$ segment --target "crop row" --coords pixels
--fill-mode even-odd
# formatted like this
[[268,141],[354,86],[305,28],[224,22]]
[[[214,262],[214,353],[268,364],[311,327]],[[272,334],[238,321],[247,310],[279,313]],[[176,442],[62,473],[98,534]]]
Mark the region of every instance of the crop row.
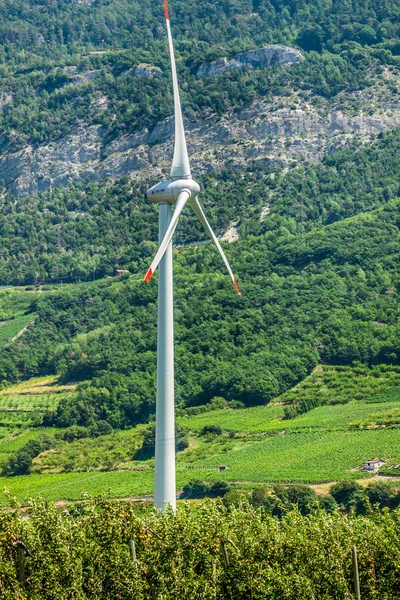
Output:
[[366,474],[359,470],[363,462],[377,456],[386,459],[397,459],[400,463],[400,438],[398,430],[388,429],[385,430],[337,431],[329,432],[295,433],[271,436],[261,442],[256,442],[245,447],[208,458],[201,463],[205,466],[219,464],[227,465],[230,469],[219,474],[227,479],[260,482],[298,482],[313,483],[348,478],[359,478]]
[[15,336],[21,331],[35,319],[35,314],[29,314],[27,315],[23,315],[3,324],[0,324],[0,343],[5,342],[9,340]]

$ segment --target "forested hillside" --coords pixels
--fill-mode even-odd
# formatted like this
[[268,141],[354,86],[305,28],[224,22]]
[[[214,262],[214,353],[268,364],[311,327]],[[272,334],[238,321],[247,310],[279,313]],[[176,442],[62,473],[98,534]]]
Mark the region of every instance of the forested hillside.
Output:
[[[87,124],[103,124],[110,136],[148,124],[154,124],[171,113],[171,94],[162,2],[118,0],[89,0],[79,3],[68,0],[7,0],[0,7],[0,36],[3,46],[0,53],[2,104],[0,127],[6,132],[2,139],[3,148],[20,148],[26,143],[36,143],[56,138],[82,120]],[[304,0],[300,2],[262,0],[188,1],[176,0],[171,6],[186,115],[193,118],[199,111],[210,110],[222,114],[229,108],[236,108],[257,97],[289,92],[289,87],[328,97],[346,89],[356,90],[368,85],[383,65],[398,65],[400,50],[398,38],[399,0],[375,3],[359,1],[333,2]],[[213,81],[196,81],[195,70],[201,63],[241,51],[260,47],[267,44],[297,45],[307,53],[307,60],[291,69],[289,74],[282,69],[242,73],[228,73]],[[152,79],[129,76],[131,69],[142,63],[158,67],[163,71]]]
[[[178,250],[175,257],[176,303],[177,400],[187,406],[209,402],[215,395],[249,405],[266,403],[299,381],[322,359],[333,364],[349,364],[356,359],[368,363],[399,363],[399,314],[398,293],[399,231],[398,132],[380,138],[371,147],[360,151],[354,148],[326,159],[321,165],[299,169],[272,185],[269,217],[261,222],[259,214],[243,222],[243,238],[227,249],[244,291],[242,299],[235,296],[212,245]],[[91,380],[80,390],[77,403],[61,403],[54,421],[60,426],[74,422],[85,426],[96,416],[118,428],[146,420],[154,411],[156,328],[156,281],[144,286],[141,278],[156,245],[142,238],[128,250],[136,253],[137,260],[125,264],[136,274],[129,278],[101,281],[65,287],[34,297],[28,311],[37,314],[35,325],[25,332],[22,343],[10,344],[0,355],[4,376],[9,382],[46,373],[60,373],[67,380]],[[87,244],[92,232],[102,244],[101,220],[93,216],[82,220]],[[237,190],[236,204],[238,212],[246,206],[248,191],[240,195],[240,184],[231,179],[224,187]],[[261,191],[268,189],[262,179],[255,180],[253,210],[262,208]],[[76,252],[69,252],[73,260],[86,248],[78,248],[83,230],[71,229],[71,238],[75,236]],[[125,245],[128,233],[135,237],[135,220],[130,230],[127,216],[119,240]],[[93,205],[105,209],[92,191]],[[46,227],[37,227],[37,236],[46,236]],[[118,220],[117,204],[108,212]],[[154,236],[156,213],[150,209],[152,220]],[[121,187],[111,186],[117,200]],[[217,216],[217,226],[230,215]],[[145,236],[147,229],[137,229],[138,236]],[[143,211],[139,224],[145,222]]]
[[[297,431],[321,416],[329,423],[318,432],[332,453],[307,481],[327,480],[326,469],[339,444],[354,443],[358,449],[336,472],[354,470],[380,439],[382,451],[389,453],[399,421],[397,379],[400,362],[399,292],[400,228],[400,87],[400,2],[253,0],[170,2],[189,145],[207,216],[220,237],[232,227],[237,241],[223,244],[244,295],[237,297],[217,253],[197,223],[187,210],[176,231],[174,257],[176,356],[176,393],[182,448],[194,443],[182,460],[215,470],[215,456],[238,462],[236,476],[247,480],[254,452],[293,452],[304,443],[306,460],[315,452],[314,432]],[[2,473],[8,478],[34,469],[52,472],[114,468],[133,462],[133,469],[150,471],[152,459],[139,452],[151,444],[155,403],[157,276],[147,285],[142,280],[157,247],[157,208],[142,197],[153,177],[161,178],[172,147],[172,95],[162,2],[10,0],[0,6],[0,175],[2,188],[0,218],[0,369],[0,448]],[[302,60],[290,65],[273,65],[231,70],[213,77],[198,77],[199,65],[275,43],[301,51]],[[209,456],[194,417],[221,409],[215,420],[257,418],[268,408],[264,431],[247,430],[249,450],[234,439],[241,433],[231,425],[207,441]],[[371,401],[375,406],[374,385],[389,398],[385,411],[370,407],[367,394],[356,407],[355,384],[340,386],[353,377],[360,388],[371,379]],[[305,479],[286,464],[267,481]],[[322,363],[338,370],[321,383],[313,370]],[[352,403],[341,422],[333,405]],[[149,472],[135,489],[149,492]],[[399,452],[394,447],[389,466],[396,469]],[[200,130],[204,146],[200,152],[193,141]],[[358,431],[372,419],[375,432]],[[277,398],[288,407],[266,407]],[[247,137],[231,134],[240,124]],[[283,423],[291,435],[279,437]],[[22,193],[12,194],[16,180]],[[116,278],[117,268],[130,271]],[[114,444],[127,447],[112,453]]]

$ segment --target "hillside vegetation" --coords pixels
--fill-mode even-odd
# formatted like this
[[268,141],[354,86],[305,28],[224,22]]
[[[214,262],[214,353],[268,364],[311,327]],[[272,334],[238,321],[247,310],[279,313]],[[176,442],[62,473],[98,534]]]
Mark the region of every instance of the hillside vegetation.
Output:
[[[351,364],[354,359],[368,364],[385,363],[398,364],[398,322],[399,200],[387,200],[379,208],[349,216],[331,224],[310,227],[310,231],[300,231],[294,217],[278,213],[262,224],[264,232],[246,236],[228,252],[238,274],[245,295],[235,298],[212,245],[179,251],[175,259],[176,302],[177,400],[182,407],[203,404],[217,396],[251,405],[266,403],[303,379],[321,359],[334,364]],[[145,286],[140,275],[124,279],[110,279],[31,294],[32,301],[26,312],[37,316],[22,338],[0,351],[0,363],[4,379],[11,383],[19,378],[58,373],[67,381],[91,380],[79,386],[77,403],[63,402],[47,423],[88,425],[96,417],[118,428],[145,421],[154,411],[154,387],[156,336],[156,280]],[[148,255],[156,248],[150,244]]]
[[[277,483],[312,484],[330,483],[334,481],[370,481],[371,474],[362,469],[364,462],[378,455],[384,462],[378,473],[390,476],[398,475],[400,467],[399,429],[400,425],[400,367],[377,366],[370,369],[361,365],[356,367],[320,366],[293,390],[285,393],[269,405],[250,408],[234,408],[220,397],[208,405],[182,410],[178,420],[177,488],[183,491],[195,481],[202,483],[195,494],[202,494],[203,484],[218,485],[218,495],[230,490],[263,486],[269,489]],[[49,500],[79,500],[85,491],[95,495],[103,492],[112,497],[141,496],[152,494],[154,471],[154,437],[153,424],[123,430],[106,431],[104,422],[96,421],[96,427],[71,426],[67,428],[31,427],[31,422],[18,410],[14,422],[2,427],[0,446],[1,487],[5,487],[21,502],[38,495]],[[38,396],[28,394],[43,388],[43,404],[37,403],[30,408],[34,423],[40,423],[46,398],[50,409],[54,404],[54,397],[50,392],[53,386],[61,403],[75,394],[44,378],[33,382],[31,388],[16,386],[4,391],[0,399],[4,405],[14,401],[19,390],[28,392],[27,396],[34,401]],[[315,405],[315,397],[323,404],[298,417],[287,418],[287,409],[296,409],[300,403]],[[218,472],[219,465],[227,465],[229,470]],[[4,496],[1,502],[9,502]]]
[[[173,112],[162,2],[115,0],[95,0],[86,2],[9,0],[3,2],[0,10],[1,68],[3,103],[0,125],[4,131],[3,149],[20,148],[27,143],[45,142],[71,130],[78,123],[101,124],[110,137],[146,125],[152,125]],[[222,114],[230,108],[237,108],[257,97],[288,91],[288,86],[329,98],[345,89],[360,89],[371,82],[382,66],[399,64],[399,0],[380,2],[379,6],[360,1],[336,2],[302,0],[296,3],[263,0],[195,1],[174,0],[171,8],[186,114],[191,118],[205,109]],[[197,81],[194,74],[202,62],[272,43],[299,46],[308,54],[306,62],[292,68],[289,75],[283,70],[226,74],[214,82]],[[152,78],[132,77],[132,69],[140,64],[160,67],[162,73]]]
[[[220,237],[233,223],[240,239],[224,246],[244,294],[237,298],[214,247],[206,242],[200,227],[189,214],[183,216],[176,234],[174,256],[177,413],[179,417],[178,485],[181,489],[193,479],[261,485],[279,482],[318,483],[341,479],[363,479],[362,462],[378,455],[385,460],[384,473],[399,473],[399,390],[400,130],[394,129],[359,143],[353,140],[316,163],[293,161],[284,169],[272,160],[247,162],[245,167],[210,170],[199,177],[206,214]],[[157,209],[143,199],[145,183],[128,177],[116,180],[76,182],[21,200],[3,190],[0,226],[0,326],[0,479],[22,502],[32,493],[51,499],[78,499],[84,489],[125,496],[152,492],[153,460],[150,452],[155,406],[157,274],[147,286],[142,279],[157,248]],[[369,95],[385,79],[385,95],[378,110],[385,110],[399,94],[399,2],[308,2],[230,0],[225,2],[171,2],[185,119],[193,120],[232,114],[257,99],[288,98],[298,98],[323,112],[332,97],[338,110],[346,111],[349,101],[356,112],[362,89],[365,95],[359,114],[379,114]],[[49,143],[82,126],[101,125],[104,144],[158,122],[172,114],[171,84],[162,3],[99,0],[50,2],[4,1],[0,8],[1,154]],[[201,63],[272,43],[300,47],[306,60],[291,66],[227,72],[215,78],[196,79],[196,71]],[[145,78],[133,74],[139,64],[155,67]],[[116,269],[127,269],[130,273],[115,278]],[[230,470],[218,474],[217,466],[227,464]]]
[[[282,253],[287,241],[307,247],[322,243],[321,235],[333,235],[322,228],[317,237],[315,229],[384,206],[391,200],[398,198],[400,186],[400,132],[395,129],[393,133],[383,135],[368,147],[358,148],[355,144],[324,159],[321,164],[312,164],[293,169],[283,177],[274,167],[250,163],[246,170],[225,170],[221,173],[213,172],[199,179],[203,189],[202,197],[207,215],[218,234],[222,234],[233,221],[239,221],[239,235],[249,241],[232,256],[234,267],[242,277],[252,277],[262,263],[266,273],[273,271],[283,272],[281,264],[288,263]],[[127,268],[133,273],[143,275],[156,247],[154,243],[157,237],[157,209],[143,198],[144,186],[124,178],[116,182],[98,183],[78,182],[67,188],[58,188],[25,201],[8,198],[0,213],[0,283],[19,285],[87,281],[113,274],[117,268]],[[176,242],[187,243],[204,239],[204,233],[197,221],[188,213],[182,216],[176,235]],[[203,270],[213,259],[214,251],[203,248]],[[254,264],[248,264],[248,245],[257,247]],[[269,210],[267,218],[259,219],[266,206]],[[321,258],[328,258],[327,250],[320,248]],[[304,236],[311,231],[314,241]],[[257,240],[247,239],[253,235],[257,236]],[[192,252],[190,262],[196,261]],[[299,266],[299,258],[293,265]]]

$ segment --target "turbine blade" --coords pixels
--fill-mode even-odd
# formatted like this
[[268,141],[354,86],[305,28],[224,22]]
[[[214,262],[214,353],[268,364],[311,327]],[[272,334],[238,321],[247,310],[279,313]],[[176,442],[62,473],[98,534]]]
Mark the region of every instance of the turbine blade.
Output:
[[169,15],[167,0],[164,0],[164,8],[167,27],[172,73],[173,84],[174,102],[175,128],[175,141],[174,154],[171,172],[171,178],[180,178],[189,177],[191,174],[183,121],[178,83],[175,58]]
[[190,205],[194,212],[201,222],[217,248],[223,260],[231,278],[235,288],[239,296],[242,295],[228,261],[222,248],[218,240],[206,218],[202,208],[197,198],[197,197],[190,201]]
[[163,257],[166,250],[172,238],[176,228],[179,217],[187,201],[190,196],[190,192],[187,190],[183,190],[179,195],[175,205],[175,208],[171,220],[166,233],[162,241],[151,265],[146,274],[144,281],[147,282],[152,276]]

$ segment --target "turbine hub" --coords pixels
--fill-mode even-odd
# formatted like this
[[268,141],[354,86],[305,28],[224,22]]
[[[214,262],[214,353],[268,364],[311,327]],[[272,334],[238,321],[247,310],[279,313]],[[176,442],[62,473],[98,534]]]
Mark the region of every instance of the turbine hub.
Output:
[[146,199],[154,203],[166,202],[172,205],[175,203],[180,193],[184,190],[190,192],[190,199],[196,197],[200,192],[200,185],[192,179],[170,179],[156,185],[149,189],[145,194]]

